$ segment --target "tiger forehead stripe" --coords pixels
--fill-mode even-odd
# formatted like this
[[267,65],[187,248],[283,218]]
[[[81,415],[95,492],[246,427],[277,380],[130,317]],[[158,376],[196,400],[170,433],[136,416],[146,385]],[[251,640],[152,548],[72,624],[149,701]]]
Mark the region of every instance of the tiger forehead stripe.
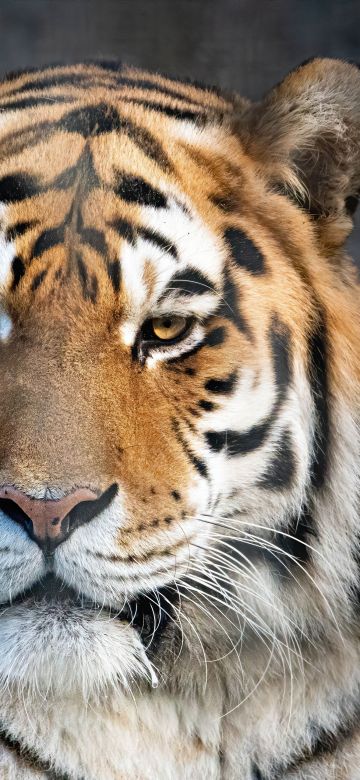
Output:
[[86,139],[109,134],[115,132],[125,134],[148,157],[163,170],[169,172],[173,169],[172,163],[165,153],[162,145],[149,130],[139,124],[135,124],[130,118],[121,116],[116,107],[105,103],[94,105],[81,106],[63,114],[61,118],[53,121],[47,120],[40,122],[35,126],[29,125],[6,135],[0,140],[0,148],[3,159],[40,144],[46,139],[59,132],[79,135]]
[[[146,92],[146,107],[175,116],[177,119],[196,120],[207,112],[210,107],[224,108],[229,104],[217,89],[180,81],[157,74],[139,72],[132,68],[124,67],[118,62],[95,61],[73,67],[47,68],[39,70],[35,76],[30,72],[22,74],[15,74],[3,84],[3,91],[8,101],[9,105],[17,109],[31,107],[42,103],[49,98],[49,92],[55,101],[72,100],[74,91],[89,88],[100,88],[121,93],[121,98],[141,102],[143,93]],[[61,95],[53,90],[63,89]],[[16,86],[16,81],[21,77],[21,83]],[[204,92],[207,97],[204,103]],[[45,90],[46,96],[41,95]],[[12,103],[10,98],[15,98]]]

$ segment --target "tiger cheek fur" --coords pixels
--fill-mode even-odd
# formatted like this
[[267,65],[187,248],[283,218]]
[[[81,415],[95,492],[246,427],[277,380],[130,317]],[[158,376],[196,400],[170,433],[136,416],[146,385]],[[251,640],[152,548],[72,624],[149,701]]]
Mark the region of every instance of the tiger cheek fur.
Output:
[[267,780],[360,778],[358,478],[358,285],[343,246],[350,229],[360,185],[359,124],[360,71],[337,60],[314,60],[294,71],[258,105],[218,91],[105,62],[56,67],[11,75],[0,84],[0,620],[0,774],[10,780],[46,778],[81,780]]

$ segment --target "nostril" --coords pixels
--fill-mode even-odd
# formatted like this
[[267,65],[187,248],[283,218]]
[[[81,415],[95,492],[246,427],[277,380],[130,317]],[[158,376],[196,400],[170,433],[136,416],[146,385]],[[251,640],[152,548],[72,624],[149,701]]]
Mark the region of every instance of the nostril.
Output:
[[63,498],[58,500],[35,499],[10,486],[0,487],[0,508],[6,515],[24,528],[30,537],[46,552],[51,552],[60,544],[66,540],[75,529],[91,520],[107,508],[115,496],[118,489],[117,485],[113,484],[105,491],[99,495],[87,488],[78,488]]

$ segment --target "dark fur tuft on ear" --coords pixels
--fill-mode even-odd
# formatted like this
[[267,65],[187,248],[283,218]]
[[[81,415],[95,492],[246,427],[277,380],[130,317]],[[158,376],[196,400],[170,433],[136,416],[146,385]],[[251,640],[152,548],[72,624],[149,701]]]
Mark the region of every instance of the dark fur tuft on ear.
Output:
[[292,72],[259,103],[249,107],[236,121],[236,131],[240,134],[246,150],[258,163],[270,182],[295,198],[298,204],[309,211],[317,220],[324,239],[335,246],[343,243],[352,226],[350,215],[354,214],[360,189],[360,70],[356,65],[338,60],[324,59],[313,59]]

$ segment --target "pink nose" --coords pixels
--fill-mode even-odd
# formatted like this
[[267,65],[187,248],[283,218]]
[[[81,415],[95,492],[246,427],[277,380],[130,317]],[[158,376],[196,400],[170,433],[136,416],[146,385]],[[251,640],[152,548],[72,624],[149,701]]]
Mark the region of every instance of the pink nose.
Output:
[[0,509],[23,526],[33,540],[43,549],[50,551],[67,539],[72,532],[77,527],[93,517],[97,514],[96,505],[99,500],[98,495],[88,488],[78,488],[68,495],[58,500],[41,500],[33,498],[11,486],[3,486],[0,490]]

